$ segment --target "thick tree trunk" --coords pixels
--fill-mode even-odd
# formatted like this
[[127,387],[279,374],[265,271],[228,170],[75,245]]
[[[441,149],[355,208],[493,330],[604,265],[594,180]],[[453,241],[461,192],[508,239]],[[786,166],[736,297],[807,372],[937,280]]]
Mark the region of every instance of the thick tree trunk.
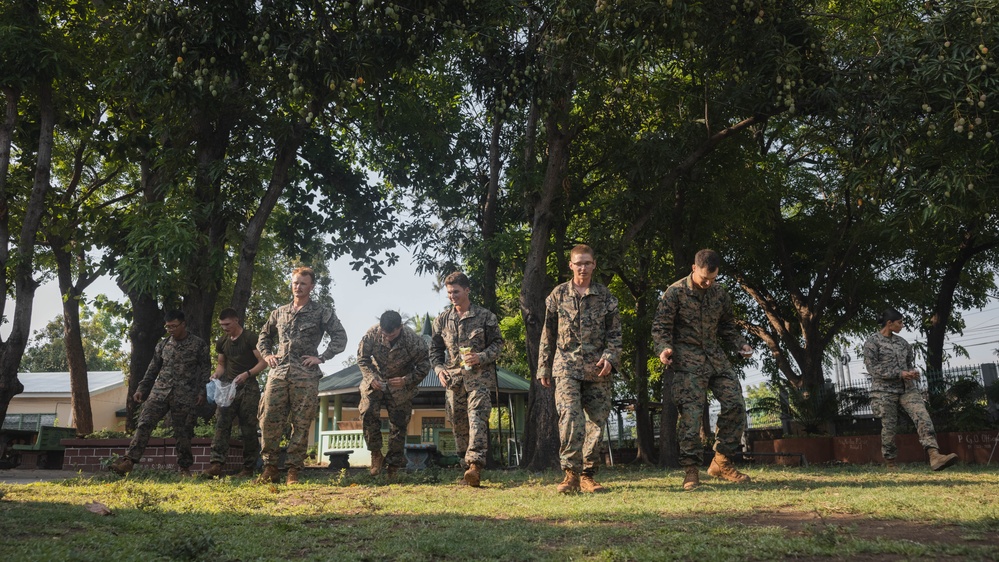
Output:
[[[558,120],[550,117],[548,121],[548,163],[539,198],[534,202],[531,229],[531,242],[526,262],[520,298],[521,313],[526,327],[526,347],[532,378],[528,399],[522,466],[531,470],[559,469],[558,450],[559,446],[558,419],[554,399],[554,386],[546,389],[534,377],[538,367],[539,344],[545,316],[545,300],[550,289],[550,282],[547,272],[547,260],[549,245],[555,214],[561,211],[561,203],[558,196],[566,182],[571,138],[563,130]],[[563,107],[552,111],[563,113],[567,110]]]
[[136,405],[133,396],[154,354],[156,345],[165,332],[163,325],[163,313],[154,297],[131,290],[119,283],[122,290],[129,298],[132,310],[132,321],[129,331],[129,338],[131,345],[129,365],[126,426],[126,431],[134,431],[136,422]]

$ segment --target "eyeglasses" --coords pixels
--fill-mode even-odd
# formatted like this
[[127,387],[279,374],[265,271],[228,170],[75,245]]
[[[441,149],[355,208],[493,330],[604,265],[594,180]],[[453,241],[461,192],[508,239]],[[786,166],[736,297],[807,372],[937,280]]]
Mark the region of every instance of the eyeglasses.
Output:
[[571,265],[576,267],[579,268],[587,268],[596,266],[594,261],[584,261],[582,262],[570,262]]
[[176,323],[172,324],[165,324],[164,327],[167,331],[172,331],[178,329],[181,325],[181,323]]

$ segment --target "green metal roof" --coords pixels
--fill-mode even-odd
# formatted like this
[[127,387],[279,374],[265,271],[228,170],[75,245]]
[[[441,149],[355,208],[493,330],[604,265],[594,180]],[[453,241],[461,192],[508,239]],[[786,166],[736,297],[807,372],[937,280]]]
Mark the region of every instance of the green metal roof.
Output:
[[[359,366],[355,364],[322,378],[319,383],[319,396],[358,393],[360,383],[362,378]],[[514,373],[500,367],[497,370],[499,390],[503,393],[514,394],[528,394],[531,383]],[[421,392],[444,392],[443,388],[432,370],[419,386]]]

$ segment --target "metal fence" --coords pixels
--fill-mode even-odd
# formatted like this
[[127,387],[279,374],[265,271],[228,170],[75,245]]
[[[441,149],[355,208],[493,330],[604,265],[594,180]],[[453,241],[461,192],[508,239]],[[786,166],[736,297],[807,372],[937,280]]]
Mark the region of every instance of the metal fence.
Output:
[[[871,382],[869,377],[865,376],[845,385],[837,385],[829,382],[821,388],[816,390],[817,395],[811,399],[817,402],[836,397],[839,416],[872,417],[873,413],[869,400]],[[934,372],[927,372],[914,384],[923,392],[942,392],[961,381],[974,381],[983,387],[996,384],[999,367],[994,362],[979,365],[950,368]],[[748,428],[753,429],[782,428],[782,414],[774,411],[751,411],[748,415]],[[757,405],[753,400],[747,397],[747,408],[751,410]],[[788,403],[785,397],[784,404]]]

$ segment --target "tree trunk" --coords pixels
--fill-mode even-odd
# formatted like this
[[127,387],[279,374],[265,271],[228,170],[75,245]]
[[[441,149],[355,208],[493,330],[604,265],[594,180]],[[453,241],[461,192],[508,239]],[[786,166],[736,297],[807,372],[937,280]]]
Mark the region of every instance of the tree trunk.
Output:
[[497,288],[497,275],[500,261],[494,246],[497,224],[499,184],[499,175],[501,166],[500,155],[500,138],[502,131],[502,120],[494,113],[489,152],[489,178],[482,213],[483,271],[482,280],[482,298],[483,306],[494,312],[498,310]]
[[[527,421],[524,434],[524,454],[521,466],[536,471],[559,467],[558,415],[555,408],[554,388],[544,388],[535,377],[538,366],[539,344],[545,316],[545,300],[550,289],[547,267],[548,248],[555,214],[561,211],[561,202],[558,196],[567,177],[570,137],[564,131],[555,117],[548,117],[548,162],[540,196],[533,205],[530,248],[526,261],[520,300],[521,313],[525,323],[527,354],[532,377],[527,406]],[[564,98],[561,107],[551,111],[567,116]]]
[[73,424],[80,435],[87,435],[94,431],[88,379],[88,367],[85,356],[80,325],[80,298],[84,288],[93,281],[82,278],[83,286],[74,286],[72,279],[72,256],[65,248],[65,242],[57,237],[48,239],[56,261],[58,280],[63,307],[64,335],[65,352],[70,375],[71,391],[71,404],[73,415]]
[[241,318],[245,318],[251,294],[256,257],[265,226],[288,182],[290,170],[295,161],[304,136],[306,124],[300,120],[290,134],[284,137],[278,146],[268,188],[246,228],[239,253],[239,260],[235,285],[230,306],[236,310]]
[[136,418],[135,414],[137,404],[133,401],[133,396],[138,387],[154,354],[156,345],[165,332],[163,325],[163,313],[154,297],[131,290],[119,283],[120,287],[130,300],[132,311],[132,321],[129,331],[131,350],[129,363],[128,392],[126,399],[127,416],[126,421],[126,431],[135,431]]

